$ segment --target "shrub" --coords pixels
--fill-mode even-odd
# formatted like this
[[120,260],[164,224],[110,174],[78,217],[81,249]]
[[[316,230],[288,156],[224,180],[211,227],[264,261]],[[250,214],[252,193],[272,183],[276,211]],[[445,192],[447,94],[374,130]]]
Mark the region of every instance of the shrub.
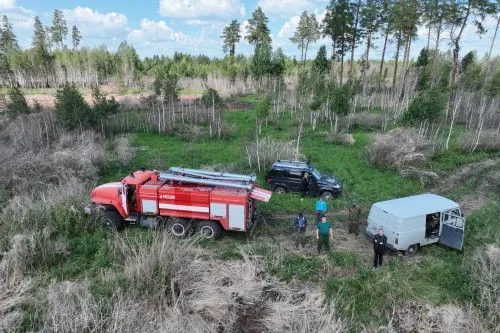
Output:
[[487,324],[492,328],[499,327],[500,323],[500,293],[498,289],[500,285],[500,248],[496,245],[495,244],[484,245],[476,249],[472,257],[464,263],[466,267],[472,276],[474,284],[476,300],[479,307],[483,312]]
[[114,114],[118,112],[119,105],[112,96],[109,100],[105,97],[97,86],[93,86],[92,89],[92,93],[93,107],[92,107],[94,122],[101,120],[112,114]]
[[350,109],[350,104],[351,90],[349,84],[343,84],[345,85],[334,86],[331,91],[331,102],[330,107],[331,111],[339,115],[345,115],[349,113]]
[[204,91],[201,100],[202,103],[205,107],[210,108],[213,106],[217,109],[225,107],[224,106],[224,102],[216,90],[212,88],[208,88],[208,89]]
[[432,120],[436,118],[442,114],[446,107],[447,98],[445,94],[437,89],[420,91],[410,105],[407,111],[404,115],[404,120],[410,123],[418,123],[422,121],[428,120]]
[[74,84],[72,85],[66,84],[56,92],[55,111],[58,120],[61,125],[68,129],[74,129],[78,127],[86,127],[94,122],[92,111],[88,104],[85,102],[83,97]]
[[31,110],[28,105],[25,97],[21,89],[17,87],[14,87],[9,90],[9,101],[6,105],[6,112],[11,119],[15,118],[21,114],[27,114],[31,112]]
[[275,161],[280,159],[297,160],[303,159],[306,157],[296,150],[296,141],[291,141],[285,142],[266,137],[267,138],[260,139],[246,146],[246,150],[249,167],[252,168],[252,165],[257,165],[259,171],[268,167]]
[[483,130],[479,136],[473,131],[469,131],[462,135],[458,143],[458,147],[461,151],[468,152],[475,150],[490,152],[496,152],[500,151],[500,136],[496,130]]
[[399,170],[407,166],[422,163],[434,155],[432,145],[426,138],[421,136],[415,129],[402,128],[391,131],[386,134],[377,135],[369,148],[369,158],[371,163],[377,167],[388,167],[395,168]]
[[353,115],[351,119],[352,127],[370,131],[370,130],[374,130],[382,128],[383,122],[383,118],[382,114],[366,112],[358,113]]

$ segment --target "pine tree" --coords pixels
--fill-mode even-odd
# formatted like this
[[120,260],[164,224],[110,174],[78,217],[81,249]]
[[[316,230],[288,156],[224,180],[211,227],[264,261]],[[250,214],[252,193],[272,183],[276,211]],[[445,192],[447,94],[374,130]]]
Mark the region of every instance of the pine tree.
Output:
[[47,44],[46,31],[40,20],[38,16],[34,19],[34,35],[32,41],[33,50],[34,54],[34,64],[38,71],[46,76],[46,84],[48,87],[48,81],[47,70],[49,66],[50,56],[48,50]]
[[245,37],[247,41],[251,44],[256,46],[260,44],[270,44],[271,42],[270,29],[269,31],[268,25],[269,19],[265,15],[261,7],[259,7],[252,13],[252,17],[248,21],[248,33]]
[[2,20],[2,24],[0,28],[0,52],[7,54],[12,51],[19,50],[19,46],[11,24],[8,19],[7,15],[3,15]]
[[322,45],[319,49],[316,57],[313,63],[313,69],[317,72],[321,74],[323,74],[327,73],[329,65],[326,52],[326,46]]
[[339,56],[341,61],[340,78],[341,85],[343,81],[344,57],[351,46],[352,40],[352,33],[354,18],[350,4],[347,0],[332,0],[328,6],[323,23],[323,35],[331,38],[333,46],[333,52]]
[[80,32],[76,26],[73,26],[72,29],[72,38],[73,50],[79,49],[78,48],[78,47],[82,38],[82,36]]
[[240,30],[240,23],[237,22],[237,20],[233,20],[229,25],[224,28],[221,38],[223,38],[223,53],[229,53],[231,63],[235,62],[234,61],[235,51],[236,44],[240,41],[241,37]]
[[61,49],[65,48],[64,47],[64,40],[65,40],[68,33],[68,29],[67,26],[66,21],[64,18],[62,11],[56,9],[53,14],[52,24],[53,22],[53,24],[51,28],[50,28],[52,36],[52,40],[56,43],[60,43],[61,45]]
[[291,42],[297,45],[297,46],[301,51],[301,55],[300,60],[304,62],[304,56],[305,42],[308,31],[308,16],[307,11],[305,11],[301,14],[298,25],[294,34],[290,39]]
[[486,31],[482,23],[487,15],[495,13],[497,9],[494,3],[487,0],[466,0],[468,1],[452,2],[450,9],[450,15],[447,16],[447,22],[450,26],[451,30],[450,34],[450,38],[453,45],[453,55],[454,67],[453,65],[451,84],[455,85],[460,69],[460,63],[459,59],[460,45],[463,32],[467,24],[473,19],[474,24],[479,35],[483,35]]
[[369,55],[370,51],[373,46],[373,42],[377,37],[376,33],[380,30],[382,24],[381,19],[381,13],[382,5],[381,0],[368,0],[365,5],[362,9],[361,14],[361,18],[360,23],[361,27],[364,31],[366,39],[366,50],[365,54],[366,68],[369,69],[370,65],[370,61]]

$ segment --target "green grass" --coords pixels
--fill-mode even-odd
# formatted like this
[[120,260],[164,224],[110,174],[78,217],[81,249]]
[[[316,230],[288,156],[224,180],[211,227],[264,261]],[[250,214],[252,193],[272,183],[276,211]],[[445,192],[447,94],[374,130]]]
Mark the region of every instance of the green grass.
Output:
[[[463,268],[463,261],[478,245],[493,242],[499,244],[498,203],[492,202],[468,217],[464,250],[460,252],[435,245],[422,248],[414,261],[398,255],[386,256],[386,266],[374,272],[357,254],[346,251],[332,251],[326,258],[310,257],[284,250],[273,237],[290,233],[291,223],[289,215],[301,211],[312,213],[315,198],[301,198],[298,194],[272,195],[271,202],[259,205],[269,223],[258,227],[255,237],[233,232],[217,241],[202,242],[200,246],[206,251],[206,255],[221,260],[242,260],[241,248],[245,247],[261,258],[270,272],[285,281],[296,279],[318,283],[323,286],[326,296],[340,300],[340,313],[347,318],[352,318],[352,331],[358,331],[368,324],[385,324],[391,313],[394,299],[400,302],[415,300],[435,304],[456,303],[463,304],[476,301],[469,274]],[[343,182],[343,196],[328,203],[334,222],[345,222],[338,212],[354,200],[368,207],[374,202],[424,192],[420,182],[401,177],[395,170],[373,168],[367,159],[367,148],[375,134],[357,130],[353,134],[356,141],[352,146],[327,143],[321,133],[328,130],[327,125],[320,125],[316,133],[309,129],[302,134],[301,151],[323,173],[335,175]],[[133,169],[143,167],[165,169],[171,166],[180,166],[196,168],[207,165],[230,166],[236,171],[258,174],[259,186],[266,186],[264,179],[265,173],[249,169],[246,160],[245,145],[255,139],[256,116],[255,110],[225,112],[224,120],[237,126],[234,138],[223,140],[206,140],[198,142],[188,142],[178,137],[142,132],[136,134],[133,144],[136,149],[136,155],[131,166],[112,165],[105,170],[101,180],[111,181],[123,177]],[[92,247],[81,246],[76,239],[72,246],[75,266],[82,266],[81,271],[70,266],[56,271],[59,277],[81,275],[87,270],[93,271],[108,267],[109,263],[106,248],[98,239]],[[477,152],[473,154],[464,153],[453,148],[437,156],[426,165],[431,169],[445,174],[461,165],[500,155],[496,153]],[[262,137],[268,136],[282,140],[294,140],[298,131],[289,117],[285,117],[279,124],[272,122],[262,128]],[[478,177],[467,180],[451,194],[452,198],[471,192],[479,181]],[[342,270],[349,273],[338,276],[324,275],[332,269]],[[452,137],[452,146],[455,146],[462,131],[459,127]],[[254,96],[244,96],[240,100],[253,103],[260,100]]]

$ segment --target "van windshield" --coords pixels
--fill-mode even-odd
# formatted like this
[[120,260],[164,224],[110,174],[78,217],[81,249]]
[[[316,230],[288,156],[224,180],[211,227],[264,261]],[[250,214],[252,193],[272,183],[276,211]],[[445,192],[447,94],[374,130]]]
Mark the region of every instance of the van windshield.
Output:
[[310,171],[313,176],[317,179],[319,180],[321,177],[321,173],[317,170],[315,168],[311,168]]

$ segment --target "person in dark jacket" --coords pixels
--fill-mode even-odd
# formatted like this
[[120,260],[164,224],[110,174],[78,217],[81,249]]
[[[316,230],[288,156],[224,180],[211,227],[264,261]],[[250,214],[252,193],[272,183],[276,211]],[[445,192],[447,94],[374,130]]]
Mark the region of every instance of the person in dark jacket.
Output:
[[304,249],[306,243],[305,238],[305,234],[307,226],[307,218],[302,214],[304,213],[299,213],[295,219],[295,223],[294,227],[295,233],[295,248],[298,249],[299,247],[299,243]]
[[384,234],[384,232],[382,228],[378,228],[378,232],[374,237],[374,268],[381,267],[382,265],[382,261],[385,250],[385,249],[387,242],[387,238]]

